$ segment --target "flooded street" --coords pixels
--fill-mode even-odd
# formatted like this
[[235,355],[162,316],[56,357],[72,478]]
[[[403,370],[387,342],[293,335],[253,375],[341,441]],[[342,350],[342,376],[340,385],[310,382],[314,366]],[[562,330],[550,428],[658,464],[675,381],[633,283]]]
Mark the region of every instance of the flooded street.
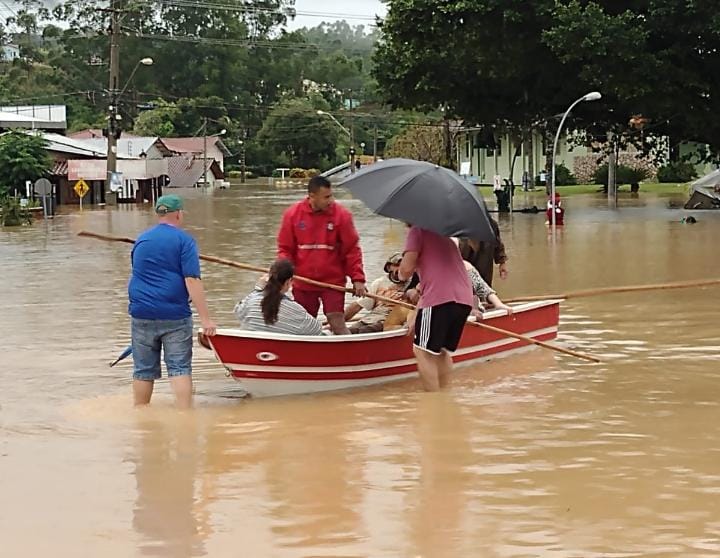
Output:
[[[568,300],[561,305],[560,344],[602,358],[598,366],[540,349],[506,359],[459,369],[448,393],[424,394],[415,380],[360,391],[249,401],[208,350],[195,346],[196,409],[184,414],[174,410],[167,380],[159,381],[151,409],[132,409],[130,358],[113,369],[107,366],[129,343],[127,296],[130,245],[77,238],[79,230],[133,237],[155,222],[151,209],[134,207],[67,211],[53,220],[20,229],[0,229],[3,293],[0,417],[0,554],[4,557],[318,557],[635,557],[720,556],[720,287],[610,295]],[[665,198],[641,192],[639,198],[622,198],[616,211],[599,194],[564,199],[567,223],[552,239],[541,214],[500,215],[501,233],[510,257],[508,280],[494,279],[501,297],[557,293],[589,288],[720,277],[720,211],[693,212],[697,224],[681,224],[686,211],[668,208],[687,197]],[[260,266],[272,262],[281,212],[305,192],[240,186],[218,192],[185,191],[188,229],[197,239],[202,253]],[[403,246],[404,226],[374,215],[339,189],[339,198],[355,213],[369,280],[381,274],[385,257]],[[203,275],[212,314],[219,326],[234,327],[233,305],[254,285],[256,274],[203,262]],[[535,204],[516,196],[515,207]]]

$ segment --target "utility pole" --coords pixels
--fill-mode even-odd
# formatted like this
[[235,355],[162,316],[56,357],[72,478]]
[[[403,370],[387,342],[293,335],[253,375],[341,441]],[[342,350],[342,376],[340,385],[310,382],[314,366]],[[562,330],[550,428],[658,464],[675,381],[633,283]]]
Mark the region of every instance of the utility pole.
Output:
[[119,0],[112,0],[110,9],[111,19],[109,32],[110,38],[109,94],[107,137],[107,172],[105,202],[109,205],[117,205],[117,193],[110,190],[111,179],[117,171],[117,140],[120,132],[118,119],[119,113],[118,107],[119,79],[120,75],[119,66],[120,16]]
[[355,174],[355,159],[354,136],[354,129],[353,106],[353,100],[352,96],[353,92],[350,90],[349,102],[350,116],[350,172]]
[[207,126],[208,119],[204,116],[203,125],[203,183],[203,187],[207,186]]
[[377,162],[377,148],[378,132],[377,125],[374,126],[373,145],[373,162]]

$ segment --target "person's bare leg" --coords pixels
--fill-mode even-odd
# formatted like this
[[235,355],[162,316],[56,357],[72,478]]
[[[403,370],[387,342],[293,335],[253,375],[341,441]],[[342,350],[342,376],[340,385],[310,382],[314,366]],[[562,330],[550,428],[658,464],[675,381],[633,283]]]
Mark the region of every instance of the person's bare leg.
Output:
[[451,375],[453,368],[453,363],[452,358],[449,352],[443,349],[442,353],[438,358],[439,386],[443,388],[447,387],[451,381]]
[[154,386],[154,380],[143,380],[133,379],[133,389],[134,407],[149,405],[152,395]]
[[421,382],[425,391],[438,391],[440,387],[438,369],[438,360],[440,357],[418,348],[414,346],[413,351],[416,357],[418,365],[418,370]]
[[180,409],[187,409],[192,407],[192,376],[188,374],[186,375],[174,376],[170,377],[170,383],[176,399],[176,406]]
[[331,330],[334,335],[346,335],[351,333],[347,327],[344,317],[344,314],[339,312],[333,312],[326,315]]

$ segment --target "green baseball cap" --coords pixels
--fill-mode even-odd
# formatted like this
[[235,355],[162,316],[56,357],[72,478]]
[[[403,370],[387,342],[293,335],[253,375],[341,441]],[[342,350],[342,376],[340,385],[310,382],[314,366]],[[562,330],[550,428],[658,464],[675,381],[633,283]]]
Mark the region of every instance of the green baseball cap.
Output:
[[171,194],[169,195],[164,195],[158,198],[155,207],[155,212],[159,214],[165,214],[182,210],[183,208],[183,201],[179,196]]

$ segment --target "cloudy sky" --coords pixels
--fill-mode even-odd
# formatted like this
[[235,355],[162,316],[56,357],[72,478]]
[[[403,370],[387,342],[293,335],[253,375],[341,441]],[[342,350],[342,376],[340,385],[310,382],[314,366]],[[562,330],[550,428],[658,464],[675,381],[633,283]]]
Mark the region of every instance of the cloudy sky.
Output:
[[341,2],[337,0],[296,0],[294,5],[299,15],[287,26],[291,29],[316,26],[323,21],[332,21],[344,18],[351,26],[372,24],[375,15],[383,16],[386,12],[386,6],[379,0],[353,0],[349,2]]

